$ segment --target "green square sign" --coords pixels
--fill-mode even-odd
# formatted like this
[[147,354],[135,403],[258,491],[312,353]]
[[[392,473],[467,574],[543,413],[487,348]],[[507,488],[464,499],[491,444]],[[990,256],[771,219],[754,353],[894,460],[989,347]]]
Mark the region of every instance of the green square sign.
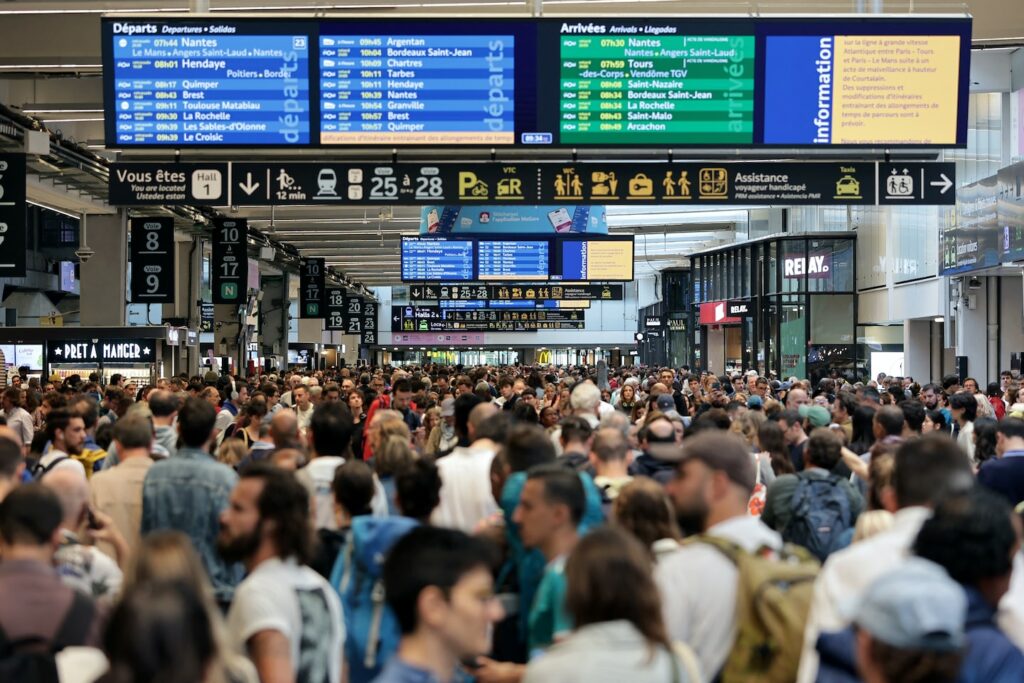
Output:
[[315,317],[319,315],[319,303],[306,303],[306,315]]
[[238,299],[238,287],[237,283],[229,283],[221,283],[221,297],[225,299]]

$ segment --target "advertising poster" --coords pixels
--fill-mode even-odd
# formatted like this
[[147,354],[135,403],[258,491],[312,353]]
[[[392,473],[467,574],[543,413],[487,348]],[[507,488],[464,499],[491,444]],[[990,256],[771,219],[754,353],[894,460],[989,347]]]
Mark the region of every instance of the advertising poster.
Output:
[[422,207],[420,234],[499,234],[504,233],[527,234],[555,234],[574,233],[607,234],[608,228],[605,206],[477,206],[457,205],[451,206],[429,205]]

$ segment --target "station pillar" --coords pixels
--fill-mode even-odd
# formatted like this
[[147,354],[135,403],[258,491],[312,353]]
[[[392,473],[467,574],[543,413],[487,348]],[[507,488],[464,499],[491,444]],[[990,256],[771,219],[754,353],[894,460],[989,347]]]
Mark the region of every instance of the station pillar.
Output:
[[279,275],[264,276],[261,281],[263,297],[260,307],[261,322],[259,343],[262,357],[269,358],[278,358],[277,364],[279,369],[283,368],[287,357],[289,319],[289,276],[286,272]]
[[[200,288],[202,255],[203,247],[201,239],[197,236],[176,232],[174,245],[175,255],[174,304],[163,305],[163,320],[176,320],[176,324],[198,330],[201,324],[200,313]],[[170,348],[164,351],[173,355],[173,364],[175,373],[187,372],[190,377],[197,374],[199,369],[200,355],[198,346],[190,347],[185,342],[185,335],[182,335],[180,346]]]
[[80,322],[81,326],[124,326],[126,322],[127,284],[127,218],[124,209],[112,215],[97,214],[83,216],[80,237],[80,253],[86,245],[95,252],[87,259],[83,259],[80,268]]

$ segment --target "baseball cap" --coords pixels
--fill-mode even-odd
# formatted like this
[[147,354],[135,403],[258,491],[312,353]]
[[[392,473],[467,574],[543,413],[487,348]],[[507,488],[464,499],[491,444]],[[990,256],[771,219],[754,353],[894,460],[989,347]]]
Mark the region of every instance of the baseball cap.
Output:
[[754,458],[747,443],[737,436],[726,432],[716,430],[703,432],[684,440],[680,455],[680,462],[695,459],[704,462],[710,469],[725,472],[729,479],[749,492],[753,492],[756,481]]
[[822,406],[816,405],[805,405],[799,406],[799,413],[800,417],[808,420],[813,427],[827,427],[831,422],[831,416],[828,410]]
[[671,395],[667,394],[660,394],[656,400],[656,406],[659,411],[664,412],[675,409],[675,402]]
[[965,641],[964,628],[967,609],[966,596],[961,586],[952,580],[942,567],[927,560],[915,557],[909,559],[893,571],[882,576],[869,586],[851,620],[878,640],[896,648],[916,650],[951,651],[962,647]]
[[454,416],[454,408],[455,400],[451,397],[444,399],[441,403],[441,417],[449,417]]
[[760,396],[753,395],[748,398],[747,403],[748,408],[760,408],[763,406],[763,402]]

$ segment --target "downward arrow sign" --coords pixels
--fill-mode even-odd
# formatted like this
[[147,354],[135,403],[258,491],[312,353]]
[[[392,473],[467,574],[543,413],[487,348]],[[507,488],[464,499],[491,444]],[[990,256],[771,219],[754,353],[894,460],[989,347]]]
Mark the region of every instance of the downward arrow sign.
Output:
[[252,174],[247,172],[246,177],[246,183],[240,183],[238,187],[246,193],[246,194],[251,196],[259,187],[261,185],[257,182],[253,183]]
[[932,186],[941,187],[940,194],[944,194],[953,186],[953,182],[943,173],[940,173],[941,181],[931,181],[930,184]]

